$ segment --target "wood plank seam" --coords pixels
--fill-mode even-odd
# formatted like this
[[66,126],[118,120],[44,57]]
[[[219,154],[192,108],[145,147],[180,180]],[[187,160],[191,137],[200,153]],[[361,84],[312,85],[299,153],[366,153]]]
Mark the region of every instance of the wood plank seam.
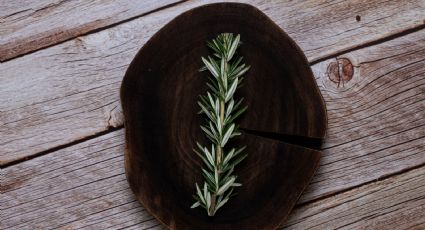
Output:
[[[314,229],[323,229],[323,225],[330,229],[333,221],[336,225],[339,222],[349,222],[338,226],[337,229],[350,229],[345,227],[364,222],[367,220],[371,221],[375,218],[396,212],[403,207],[396,207],[405,203],[424,200],[425,196],[419,193],[417,197],[411,198],[407,195],[405,199],[384,206],[385,210],[378,214],[372,212],[360,218],[349,218],[353,217],[353,213],[347,212],[336,217],[330,217],[324,222],[317,223],[313,218],[317,215],[321,215],[318,212],[326,212],[330,210],[345,209],[344,206],[356,201],[373,197],[374,199],[367,202],[360,202],[354,207],[349,207],[358,210],[367,210],[371,202],[383,203],[392,198],[394,194],[388,194],[391,192],[399,189],[400,188],[403,193],[408,193],[411,191],[418,190],[425,185],[423,184],[417,183],[407,188],[402,188],[413,182],[411,181],[419,180],[419,182],[423,182],[424,177],[411,177],[410,179],[401,181],[395,181],[399,183],[391,183],[392,180],[398,180],[395,178],[400,178],[405,177],[410,174],[414,174],[424,170],[425,165],[414,169],[411,169],[387,179],[375,181],[367,185],[356,188],[327,198],[329,203],[324,203],[326,199],[300,206],[295,211],[295,215],[299,219],[290,220],[285,226],[285,228],[294,229],[299,224],[303,222],[308,222],[315,225]],[[317,212],[309,212],[309,208],[314,209],[322,204],[325,204],[323,208]],[[300,218],[298,215],[299,209],[303,209],[306,213]],[[333,203],[332,199],[336,199],[345,196],[343,202],[340,201]],[[371,190],[367,193],[363,193],[362,190],[367,190],[373,187],[379,188]],[[393,228],[397,227],[393,225],[380,225]],[[422,218],[420,225],[424,223]],[[361,226],[358,226],[353,229],[357,229]],[[391,186],[385,186],[385,184],[389,185]],[[376,208],[383,208],[374,206]],[[378,194],[383,194],[383,196]],[[409,208],[405,206],[404,208]],[[423,213],[418,215],[423,215]],[[331,228],[336,228],[335,226]]]
[[106,130],[97,133],[68,143],[51,148],[44,151],[39,152],[36,154],[20,159],[3,164],[0,164],[0,169],[4,169],[11,166],[19,164],[28,160],[29,160],[40,157],[59,150],[62,149],[93,139],[97,138],[98,137],[121,129],[124,128],[124,124],[116,127],[110,127]]
[[320,201],[334,196],[343,193],[347,192],[351,190],[359,188],[381,181],[397,176],[422,167],[425,167],[425,163],[408,168],[406,168],[397,172],[380,177],[374,180],[369,181],[359,184],[355,186],[344,188],[346,189],[339,190],[334,193],[327,194],[317,198],[306,201],[299,202],[295,207],[295,208],[300,207]]
[[[0,55],[0,63],[2,63],[8,61],[39,51],[53,46],[58,45],[67,41],[72,40],[79,37],[80,36],[85,36],[91,34],[96,33],[103,30],[111,28],[116,26],[136,19],[142,17],[173,7],[184,2],[189,1],[187,0],[181,0],[176,2],[165,5],[160,7],[129,18],[112,23],[105,26],[98,27],[94,29],[92,29],[86,32],[78,34],[77,36],[70,36],[66,38],[59,40],[57,40],[57,42],[38,47],[39,48],[32,49],[25,52],[20,52],[19,51],[17,55],[8,55],[6,51],[6,56]],[[3,19],[11,16],[18,13],[22,13],[22,11],[3,17]],[[37,11],[44,10],[42,9],[38,9]],[[59,1],[61,2],[59,3],[63,2],[65,1]],[[51,7],[55,7],[53,6],[48,6]],[[54,5],[58,5],[60,4],[56,4]]]
[[402,37],[406,35],[420,31],[424,29],[425,29],[425,19],[423,24],[416,27],[406,29],[395,34],[389,35],[385,37],[371,41],[365,43],[360,45],[351,47],[339,52],[336,52],[325,57],[321,57],[313,60],[309,63],[312,65],[319,63],[326,60],[330,58],[338,57],[356,50],[362,49],[367,47],[372,46],[389,41],[395,39]]

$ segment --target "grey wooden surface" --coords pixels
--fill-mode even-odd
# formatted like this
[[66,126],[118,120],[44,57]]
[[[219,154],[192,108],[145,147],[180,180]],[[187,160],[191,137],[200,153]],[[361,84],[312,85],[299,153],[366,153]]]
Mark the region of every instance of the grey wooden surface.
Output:
[[[163,227],[135,200],[128,187],[123,170],[123,121],[118,92],[125,70],[137,51],[156,31],[178,14],[194,7],[216,1],[145,1],[137,4],[133,1],[14,1],[0,0],[0,111],[1,216],[0,229],[75,229],[79,228],[100,229],[158,229]],[[247,2],[262,10],[289,34],[303,49],[309,60],[328,109],[329,127],[320,168],[302,197],[284,228],[293,229],[362,229],[390,229],[425,228],[425,1],[292,1],[267,1],[251,0]]]

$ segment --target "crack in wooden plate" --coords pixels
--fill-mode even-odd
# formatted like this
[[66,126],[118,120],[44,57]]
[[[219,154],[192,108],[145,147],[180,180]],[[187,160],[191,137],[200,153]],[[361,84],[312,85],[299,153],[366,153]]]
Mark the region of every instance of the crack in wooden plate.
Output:
[[[178,16],[156,33],[140,50],[128,68],[121,87],[121,98],[125,119],[126,142],[125,161],[126,175],[132,191],[147,210],[170,229],[274,229],[284,222],[316,170],[321,154],[317,149],[325,135],[327,123],[325,106],[305,56],[297,45],[274,23],[265,15],[253,6],[237,3],[217,3],[194,8]],[[213,217],[208,217],[203,209],[190,209],[195,191],[194,183],[202,181],[200,170],[203,163],[192,150],[196,140],[207,143],[199,127],[202,122],[197,103],[198,95],[206,93],[207,73],[198,71],[201,65],[200,57],[210,54],[205,43],[223,31],[241,34],[242,45],[237,52],[244,57],[244,61],[252,67],[245,77],[244,84],[235,97],[244,97],[249,108],[239,121],[246,132],[231,141],[230,145],[247,146],[246,152],[250,155],[235,170],[243,187],[237,189],[238,194]]]

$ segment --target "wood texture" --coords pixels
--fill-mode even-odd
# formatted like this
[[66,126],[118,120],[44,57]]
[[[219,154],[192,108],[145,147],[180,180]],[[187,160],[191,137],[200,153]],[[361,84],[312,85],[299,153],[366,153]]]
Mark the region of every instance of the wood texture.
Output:
[[[358,185],[364,184],[424,163],[423,108],[424,104],[423,67],[423,30],[394,40],[346,54],[341,57],[349,57],[354,65],[354,77],[342,87],[330,81],[327,75],[328,65],[319,63],[313,68],[329,109],[328,115],[330,120],[329,144],[324,153],[319,171],[308,190],[301,198],[301,202],[309,201]],[[33,226],[41,228],[84,228],[88,229],[105,228],[118,229],[126,227],[137,229],[160,229],[160,224],[140,206],[131,192],[125,178],[123,165],[124,139],[123,130],[119,130],[79,144],[1,170],[2,182],[2,194],[0,201],[2,208],[1,228],[24,229]],[[384,229],[390,225],[392,229],[423,228],[424,170],[423,165],[421,168],[335,196],[311,204],[294,212],[294,216],[289,219],[289,228],[321,228],[329,222],[329,226],[339,226],[351,223],[347,227],[359,228]],[[345,115],[348,122],[360,125],[357,131],[347,135],[331,135],[337,131],[337,123],[345,121],[338,115],[350,110],[359,112]],[[364,109],[377,109],[370,118],[361,112],[362,105]],[[353,87],[363,87],[370,97],[360,91],[353,91]],[[380,107],[374,104],[387,103]],[[340,108],[332,113],[333,107]],[[351,95],[346,99],[341,95]],[[332,58],[328,63],[337,60]]]
[[283,229],[419,229],[425,229],[425,166],[393,177],[388,179],[360,187],[352,190],[296,209]]
[[60,0],[46,0],[38,1],[34,0],[26,1],[13,1],[3,0],[0,4],[0,62],[17,56],[76,37],[101,28],[109,26],[134,17],[140,16],[153,11],[159,8],[178,2],[177,0],[165,0],[157,1],[156,0],[132,1],[127,0],[118,2],[110,0],[105,1],[103,0],[78,0],[74,1]]
[[[425,156],[423,152],[425,148],[425,94],[425,29],[375,46],[362,49],[316,64],[312,68],[327,105],[329,124],[328,135],[324,144],[324,150],[321,165],[304,199],[309,200],[370,181],[404,169],[425,163]],[[351,80],[339,85],[329,79],[331,63],[342,59],[349,60],[354,70]],[[343,70],[339,70],[343,76]]]
[[[139,2],[129,1],[120,1],[119,5],[112,1],[102,1],[96,0],[86,1],[45,0],[41,1],[7,1],[2,4],[0,15],[1,29],[0,62],[71,38],[140,16],[165,6],[180,2],[176,0],[146,1]],[[277,16],[288,22],[289,30],[296,32],[292,35],[297,40],[304,37],[305,31],[315,35],[320,34],[327,37],[320,40],[321,47],[310,51],[317,54],[335,52],[328,47],[335,45],[352,46],[360,45],[353,42],[353,38],[364,38],[369,41],[416,27],[424,24],[423,20],[425,16],[423,12],[425,5],[421,0],[405,1],[401,4],[396,1],[359,1],[343,2],[311,1],[300,2],[280,1],[275,2],[267,1],[249,0],[251,1],[240,1],[258,6],[267,11],[283,12]],[[216,1],[208,0],[195,3],[200,4],[211,3]],[[298,22],[305,22],[305,26],[300,30]],[[324,24],[326,28],[316,27],[317,23]],[[313,11],[318,13],[310,15]]]
[[[160,28],[179,13],[204,3],[205,2],[190,1],[87,36],[81,37],[1,64],[0,91],[0,136],[0,165],[27,157],[38,153],[106,130],[110,127],[122,126],[122,115],[118,99],[118,89],[125,70],[139,48]],[[310,61],[357,46],[422,25],[425,5],[423,1],[413,1],[398,5],[394,2],[362,1],[328,3],[319,1],[302,2],[266,2],[253,0],[249,2],[262,10],[290,35],[301,47]],[[361,21],[355,21],[356,15],[361,15]],[[314,15],[308,13],[315,11]],[[30,72],[31,78],[27,77]]]
[[[337,84],[329,80],[327,72],[328,66],[322,63],[312,66],[328,107],[329,127],[329,138],[325,143],[326,148],[318,172],[300,202],[309,201],[384,177],[425,163],[423,152],[425,148],[423,123],[425,100],[423,79],[424,67],[424,51],[423,47],[424,31],[420,31],[378,45],[358,50],[344,55],[354,63],[354,75],[350,81],[338,88]],[[344,130],[338,130],[338,124],[345,124],[348,128],[351,121],[353,128]],[[323,63],[328,63],[337,60],[331,59]],[[344,134],[349,131],[349,135]]]
[[[127,71],[122,84],[121,99],[125,116],[126,140],[126,172],[130,186],[144,207],[171,229],[275,229],[286,219],[305,187],[309,184],[320,159],[319,151],[291,145],[277,141],[243,133],[240,137],[231,140],[237,146],[246,146],[247,159],[235,168],[235,174],[244,187],[237,189],[238,195],[231,199],[213,218],[209,218],[202,209],[191,209],[196,181],[202,185],[201,170],[203,161],[192,151],[196,148],[195,139],[204,144],[208,143],[200,128],[203,119],[197,114],[199,107],[196,102],[207,91],[208,73],[198,71],[200,67],[200,57],[210,55],[205,42],[224,32],[240,34],[243,45],[238,48],[238,54],[252,67],[244,76],[243,86],[238,90],[236,98],[244,98],[244,104],[250,109],[236,123],[247,129],[323,138],[326,131],[326,110],[306,58],[293,41],[276,25],[259,10],[249,5],[237,3],[221,3],[196,8],[177,17],[155,34],[138,53]],[[278,59],[287,54],[291,59]],[[287,178],[282,181],[275,178]]]
[[[104,228],[121,228],[143,222],[137,225],[146,228],[159,223],[151,218],[135,199],[130,190],[124,174],[124,163],[123,159],[124,145],[123,129],[58,151],[2,170],[2,194],[0,198],[2,213],[1,229],[41,229],[62,227],[75,229],[80,227],[93,228],[104,226]],[[129,216],[129,218],[113,218],[118,213]]]
[[[327,74],[329,63],[337,60],[331,59],[312,66],[328,108],[329,126],[329,138],[325,143],[326,149],[318,172],[307,194],[302,197],[303,201],[314,199],[380,178],[423,163],[424,137],[423,121],[424,113],[424,87],[423,83],[424,61],[424,30],[373,46],[343,55],[350,59],[354,66],[354,75],[350,81],[339,86],[330,80]],[[18,92],[28,93],[19,100],[17,96],[13,100],[8,97],[0,97],[3,101],[0,105],[26,104],[25,98],[30,98],[35,92],[39,92],[41,98],[46,97],[42,93],[72,94],[48,101],[20,108],[20,114],[13,110],[0,113],[2,122],[13,122],[1,126],[2,140],[2,160],[15,159],[48,147],[56,146],[70,140],[74,140],[88,133],[93,134],[110,126],[118,126],[122,124],[117,93],[121,80],[114,81],[126,68],[108,70],[109,75],[102,76],[95,72],[85,71],[86,77],[75,78],[75,82],[80,88],[79,82],[84,82],[84,88],[78,89],[70,85],[54,88],[44,81],[31,84],[22,78],[23,89],[8,90],[8,95]],[[69,70],[85,64],[76,60],[74,64],[66,63],[56,67],[56,72],[63,72],[65,67]],[[113,60],[85,68],[95,70],[109,69]],[[64,84],[64,77],[58,77],[55,84]],[[55,77],[52,70],[51,75],[41,79],[51,79]],[[126,59],[129,55],[121,55],[116,60]],[[7,89],[17,84],[2,84]],[[21,63],[30,65],[30,59]],[[13,123],[17,117],[24,120]],[[25,60],[26,57],[14,60]],[[31,59],[33,63],[39,59]],[[103,82],[106,86],[98,85]],[[105,124],[102,120],[110,121]]]
[[[384,42],[317,63],[313,69],[328,106],[331,125],[319,173],[300,201],[302,205],[293,214],[286,228],[318,229],[339,227],[343,229],[424,229],[424,203],[424,94],[424,1],[333,1],[276,2],[251,0],[249,2],[259,7],[291,35],[307,54],[309,61],[314,61],[342,51],[369,45],[377,41]],[[183,11],[211,1],[191,1],[160,11],[126,22],[128,15],[118,7],[111,21],[103,18],[101,24],[89,23],[80,27],[88,33],[99,27],[108,29],[85,36],[0,64],[0,165],[29,157],[109,129],[122,126],[122,116],[118,100],[118,89],[124,72],[135,53],[161,26]],[[75,229],[162,229],[161,225],[140,206],[130,191],[123,172],[123,130],[119,130],[0,170],[1,216],[0,229],[41,229],[52,228]],[[3,40],[5,20],[16,26],[23,20],[31,20],[33,27],[38,19],[45,22],[55,17],[54,12],[78,1],[57,2],[58,6],[26,1],[2,1],[0,9],[0,45]],[[31,42],[30,31],[22,35],[21,45],[13,44],[15,55],[24,54],[47,44],[52,45],[64,37],[72,38],[82,33],[77,31],[73,34],[52,34],[48,27],[40,26],[38,31],[45,31],[37,42]],[[22,12],[14,11],[16,3],[35,9]],[[86,9],[99,9],[98,5],[89,5]],[[332,195],[354,187],[351,191]],[[39,18],[30,18],[32,13]],[[371,182],[389,177],[376,183]],[[306,201],[314,202],[303,206]],[[78,15],[88,18],[92,15]]]
[[[2,208],[2,220],[0,224],[1,229],[49,229],[53,228],[72,229],[161,229],[161,225],[139,204],[128,186],[125,176],[123,155],[124,147],[124,130],[119,130],[57,151],[7,168],[2,170],[2,194],[0,198],[0,204]],[[420,168],[374,183],[304,206],[295,209],[289,219],[287,227],[301,229],[313,228],[322,229],[327,226],[331,227],[341,227],[346,224],[346,228],[385,229],[391,225],[391,229],[422,228],[425,220],[424,212],[425,166]]]

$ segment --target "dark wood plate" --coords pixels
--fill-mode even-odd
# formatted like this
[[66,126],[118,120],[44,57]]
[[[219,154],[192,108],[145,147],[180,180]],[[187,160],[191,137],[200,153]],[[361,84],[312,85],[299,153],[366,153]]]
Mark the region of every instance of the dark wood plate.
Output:
[[[121,99],[125,117],[126,139],[125,166],[128,181],[133,192],[144,207],[170,229],[274,229],[284,222],[304,189],[312,178],[320,159],[320,151],[312,149],[318,145],[325,134],[327,121],[325,106],[305,56],[299,48],[283,31],[258,9],[247,4],[229,3],[217,3],[203,6],[187,11],[174,19],[154,35],[137,54],[127,71],[121,87]],[[237,51],[251,67],[236,97],[244,97],[249,110],[238,121],[246,132],[232,142],[238,145],[247,145],[248,158],[236,168],[236,173],[243,186],[237,190],[238,195],[233,198],[213,217],[208,217],[203,209],[190,209],[195,191],[194,183],[203,181],[200,173],[202,162],[192,150],[196,140],[207,143],[199,127],[202,121],[197,103],[198,95],[206,92],[207,73],[198,71],[201,65],[200,57],[210,54],[205,43],[222,32],[240,33],[243,44]]]

